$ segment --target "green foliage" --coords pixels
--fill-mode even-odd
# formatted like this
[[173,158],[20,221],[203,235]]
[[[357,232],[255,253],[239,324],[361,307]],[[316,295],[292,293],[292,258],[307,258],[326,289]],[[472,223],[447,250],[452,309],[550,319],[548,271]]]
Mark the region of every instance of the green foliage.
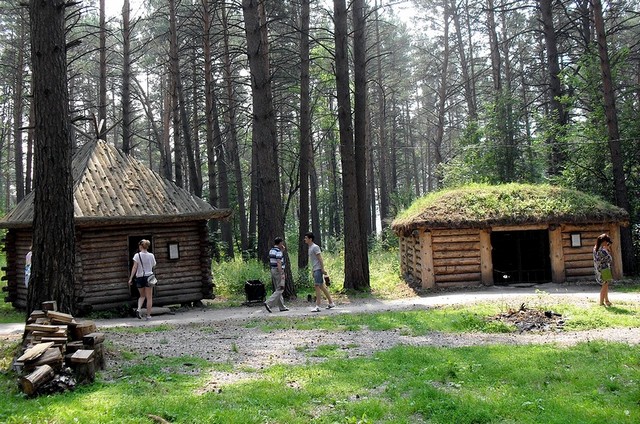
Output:
[[251,280],[259,280],[266,284],[270,282],[270,274],[262,262],[257,259],[252,259],[244,260],[236,256],[233,260],[214,263],[213,268],[214,281],[216,285],[216,294],[220,296],[228,298],[240,295],[244,296],[244,286],[246,281]]

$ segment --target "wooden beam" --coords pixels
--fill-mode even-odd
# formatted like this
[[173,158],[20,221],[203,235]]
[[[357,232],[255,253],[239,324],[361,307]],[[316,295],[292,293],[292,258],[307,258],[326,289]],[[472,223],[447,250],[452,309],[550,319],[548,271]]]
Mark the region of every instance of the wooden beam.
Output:
[[549,231],[550,257],[551,263],[552,283],[563,283],[566,277],[565,270],[564,251],[562,237],[562,230],[559,226],[554,229]]
[[480,253],[481,275],[481,280],[483,285],[489,286],[494,284],[493,274],[492,251],[492,247],[490,237],[490,231],[486,229],[480,230]]
[[422,266],[421,270],[422,276],[422,288],[435,288],[435,277],[433,261],[433,245],[431,232],[424,232],[420,235],[421,243],[420,251],[422,256],[421,261]]

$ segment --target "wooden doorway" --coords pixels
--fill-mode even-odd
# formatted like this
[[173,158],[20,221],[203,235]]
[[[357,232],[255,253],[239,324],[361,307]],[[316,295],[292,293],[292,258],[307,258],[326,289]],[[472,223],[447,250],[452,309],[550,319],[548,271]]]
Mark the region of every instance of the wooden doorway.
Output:
[[492,256],[494,285],[507,285],[519,283],[543,283],[551,281],[551,269],[549,235],[547,230],[531,230],[527,231],[495,231],[491,233]]

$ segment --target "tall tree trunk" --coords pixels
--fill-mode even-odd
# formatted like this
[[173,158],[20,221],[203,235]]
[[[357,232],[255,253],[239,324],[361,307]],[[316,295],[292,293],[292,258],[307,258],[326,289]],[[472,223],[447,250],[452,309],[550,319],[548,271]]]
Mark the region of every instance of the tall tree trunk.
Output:
[[381,51],[382,42],[379,29],[378,9],[376,3],[375,35],[376,33],[376,67],[378,83],[377,85],[378,99],[378,153],[379,183],[380,187],[379,191],[380,211],[381,225],[384,235],[384,230],[388,227],[391,215],[390,210],[390,199],[388,178],[387,153],[388,155],[386,122],[386,96],[383,83],[382,62],[383,55]]
[[[436,136],[433,144],[434,150],[434,167],[437,169],[443,160],[442,151],[443,142],[444,142],[446,112],[446,105],[448,93],[449,61],[450,57],[449,40],[449,24],[450,10],[447,0],[443,2],[444,17],[443,15],[443,46],[444,50],[442,54],[442,67],[440,71],[440,78],[438,90],[437,115]],[[438,186],[440,185],[440,181],[438,181]]]
[[226,0],[221,1],[221,16],[223,36],[223,59],[224,71],[223,75],[224,79],[227,101],[227,108],[225,115],[227,130],[228,157],[233,169],[234,180],[236,191],[236,199],[238,207],[238,220],[240,232],[240,245],[242,252],[248,252],[251,248],[248,235],[247,218],[242,171],[240,160],[240,155],[238,145],[236,117],[236,101],[234,92],[233,75],[230,50],[229,33],[228,12],[226,8]]
[[358,189],[356,171],[356,164],[353,128],[351,118],[351,106],[349,82],[348,41],[347,14],[345,0],[334,0],[335,44],[335,67],[339,130],[340,138],[340,149],[342,169],[343,197],[344,229],[344,238],[345,250],[344,254],[345,268],[344,289],[358,289],[366,286],[368,280],[364,274],[364,269],[361,236],[362,238],[359,213]]
[[354,27],[354,92],[354,141],[356,188],[358,194],[357,203],[358,213],[360,250],[361,256],[360,261],[362,280],[354,281],[355,285],[353,288],[359,290],[369,290],[370,286],[368,253],[369,217],[367,199],[366,171],[368,138],[367,133],[367,92],[366,51],[366,33],[365,0],[353,0],[352,7],[352,15]]
[[27,299],[27,316],[34,310],[40,308],[42,301],[55,300],[61,312],[74,314],[75,310],[74,295],[75,247],[73,195],[73,179],[71,169],[71,149],[66,49],[60,47],[65,45],[65,0],[51,0],[46,2],[30,1],[29,6],[31,25],[31,57],[34,110],[35,165],[34,174],[35,195],[34,200],[33,243],[32,270]]
[[123,50],[123,61],[121,102],[122,108],[122,149],[125,154],[130,155],[132,134],[131,127],[132,122],[130,85],[131,81],[131,67],[130,46],[131,38],[130,15],[130,0],[124,0],[122,11]]
[[487,15],[487,27],[489,35],[489,42],[491,62],[491,67],[493,82],[493,87],[497,95],[502,92],[501,68],[500,51],[495,20],[495,12],[493,0],[487,0],[488,2],[486,11]]
[[[616,204],[631,214],[632,212],[625,181],[623,162],[615,101],[615,95],[608,51],[607,41],[601,2],[600,0],[593,0],[593,11],[601,69],[605,112],[609,142],[609,148],[611,156],[614,181]],[[621,243],[623,255],[623,264],[625,273],[632,275],[635,271],[635,262],[632,239],[631,226],[621,227]]]
[[163,121],[162,142],[159,147],[161,151],[161,165],[160,167],[163,177],[173,181],[173,178],[171,148],[170,139],[171,141],[171,127],[172,117],[174,116],[172,104],[174,90],[170,71],[166,78],[165,84],[169,88],[160,91],[164,93],[163,100],[163,108],[162,113]]
[[452,15],[456,34],[457,47],[460,58],[460,67],[462,73],[465,97],[468,111],[468,121],[477,121],[477,109],[475,99],[475,94],[473,88],[473,79],[474,81],[473,69],[469,64],[463,39],[462,30],[460,19],[460,10],[457,6],[456,0],[451,0],[450,10]]
[[[202,195],[202,183],[198,178],[198,174],[196,169],[195,156],[186,110],[186,106],[179,61],[178,48],[177,23],[175,0],[169,0],[170,24],[170,57],[172,73],[175,85],[175,94],[174,101],[178,101],[175,107],[179,107],[179,118],[174,116],[174,131],[176,131],[178,122],[182,124],[182,132],[184,144],[184,154],[186,155],[189,181],[186,186],[190,192],[199,197]],[[179,184],[181,181],[181,161],[177,158],[182,153],[180,139],[179,137],[174,137],[176,153],[176,184],[184,187],[184,184]],[[178,176],[180,173],[180,180]]]
[[545,45],[549,86],[550,121],[556,124],[558,131],[548,131],[551,135],[547,141],[551,148],[551,154],[549,170],[549,175],[558,175],[562,170],[565,159],[560,146],[558,138],[566,124],[566,118],[564,108],[560,100],[563,94],[559,76],[560,72],[557,41],[553,19],[553,0],[540,0],[541,21],[542,21]]
[[15,61],[14,73],[15,72],[13,103],[13,130],[15,173],[16,200],[18,203],[25,197],[25,183],[24,179],[23,154],[22,120],[24,109],[24,82],[25,62],[24,57],[26,30],[27,24],[23,18],[23,8],[20,8],[20,21],[18,38],[16,39]]
[[[247,51],[252,78],[251,83],[253,103],[253,146],[255,153],[257,176],[258,255],[266,265],[269,260],[268,253],[275,237],[284,235],[284,221],[279,183],[278,165],[276,160],[277,142],[276,124],[272,96],[267,29],[262,0],[242,0],[242,5],[247,41]],[[287,280],[287,287],[292,283]]]
[[299,196],[300,200],[299,215],[298,242],[298,269],[306,268],[308,263],[308,247],[303,238],[305,233],[309,230],[309,166],[311,155],[311,130],[310,107],[310,87],[309,70],[310,62],[309,53],[310,49],[309,40],[310,10],[310,0],[301,0],[300,33],[300,59],[301,63],[300,74],[300,158],[299,170],[300,186]]
[[99,54],[100,58],[99,69],[99,93],[98,116],[98,127],[97,138],[106,140],[106,130],[107,124],[106,120],[107,102],[107,74],[106,51],[106,34],[105,11],[105,0],[100,0],[99,6],[100,10],[99,23]]

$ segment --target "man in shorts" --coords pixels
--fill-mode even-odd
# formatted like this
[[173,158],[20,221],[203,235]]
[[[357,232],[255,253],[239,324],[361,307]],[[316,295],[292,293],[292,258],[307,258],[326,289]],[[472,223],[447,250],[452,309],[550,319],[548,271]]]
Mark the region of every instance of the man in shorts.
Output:
[[314,234],[310,232],[305,234],[304,241],[308,246],[309,263],[311,263],[315,290],[316,294],[316,305],[312,312],[321,312],[321,293],[325,296],[328,302],[326,309],[330,309],[336,307],[327,288],[324,281],[324,276],[327,274],[324,268],[320,247],[314,243]]

